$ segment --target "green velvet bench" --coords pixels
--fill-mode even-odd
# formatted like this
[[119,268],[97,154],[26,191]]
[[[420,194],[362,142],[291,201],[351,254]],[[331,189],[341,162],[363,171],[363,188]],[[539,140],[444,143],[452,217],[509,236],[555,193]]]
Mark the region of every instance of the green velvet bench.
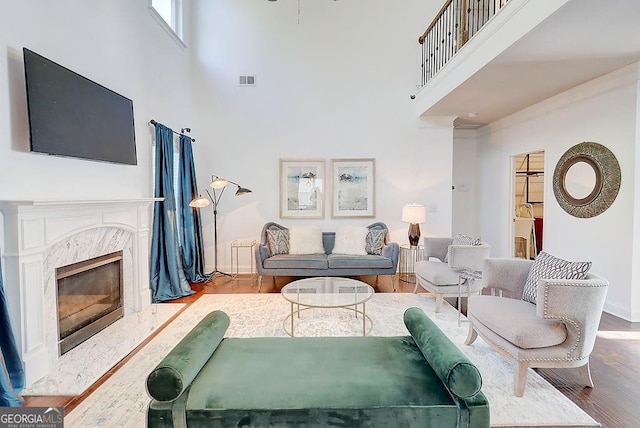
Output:
[[411,335],[390,337],[239,338],[223,338],[229,323],[228,315],[220,311],[210,313],[163,359],[147,378],[147,391],[152,399],[148,406],[147,427],[321,427],[328,426],[363,427],[488,427],[490,422],[488,401],[481,391],[482,380],[479,372],[473,364],[419,308],[409,308],[404,315],[404,322]]

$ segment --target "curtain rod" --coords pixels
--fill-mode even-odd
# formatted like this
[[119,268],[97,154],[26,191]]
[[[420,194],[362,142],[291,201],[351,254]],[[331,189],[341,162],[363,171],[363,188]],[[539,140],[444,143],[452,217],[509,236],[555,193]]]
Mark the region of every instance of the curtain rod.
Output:
[[[197,141],[195,139],[183,133],[184,131],[189,132],[191,131],[190,128],[182,128],[181,132],[179,133],[170,128],[166,127],[170,130],[175,134],[183,136],[186,136],[192,139],[190,140],[193,142]],[[153,119],[152,119],[148,122],[151,124],[155,126],[159,123]]]

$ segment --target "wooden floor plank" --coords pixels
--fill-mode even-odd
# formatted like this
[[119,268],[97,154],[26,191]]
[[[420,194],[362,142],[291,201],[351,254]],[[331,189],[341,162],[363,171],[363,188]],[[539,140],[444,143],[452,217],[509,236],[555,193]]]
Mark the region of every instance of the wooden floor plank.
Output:
[[[539,374],[605,427],[640,427],[640,323],[632,323],[621,319],[607,313],[603,313],[599,329],[600,334],[596,341],[590,360],[591,372],[595,388],[589,388],[582,385],[576,369],[536,369]],[[618,338],[607,338],[611,336],[618,336]]]

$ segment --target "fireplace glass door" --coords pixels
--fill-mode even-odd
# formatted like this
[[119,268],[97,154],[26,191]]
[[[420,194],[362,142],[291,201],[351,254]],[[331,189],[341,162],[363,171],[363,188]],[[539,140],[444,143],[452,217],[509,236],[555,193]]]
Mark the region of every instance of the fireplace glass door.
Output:
[[59,337],[60,356],[114,322],[123,316],[123,280],[122,251],[109,254],[56,269]]

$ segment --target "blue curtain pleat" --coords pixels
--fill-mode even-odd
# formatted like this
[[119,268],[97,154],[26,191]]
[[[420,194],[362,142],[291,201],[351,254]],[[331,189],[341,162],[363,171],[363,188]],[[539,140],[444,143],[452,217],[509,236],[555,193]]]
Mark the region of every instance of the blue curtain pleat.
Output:
[[25,381],[25,377],[23,365],[13,332],[11,325],[1,272],[1,264],[0,266],[0,347],[4,364],[0,363],[0,406],[5,407],[19,407],[23,405],[23,399],[18,395],[24,387]]
[[179,181],[179,202],[181,234],[180,239],[183,268],[188,281],[195,283],[206,282],[212,275],[204,273],[204,249],[200,214],[198,209],[189,206],[190,201],[198,197],[197,184],[192,149],[192,138],[181,134],[179,141],[180,146]]
[[181,271],[177,238],[176,209],[173,181],[173,131],[162,124],[156,124],[156,159],[154,196],[165,200],[155,202],[154,207],[153,233],[151,247],[150,270],[150,282],[153,302],[167,301],[193,294],[193,292]]

